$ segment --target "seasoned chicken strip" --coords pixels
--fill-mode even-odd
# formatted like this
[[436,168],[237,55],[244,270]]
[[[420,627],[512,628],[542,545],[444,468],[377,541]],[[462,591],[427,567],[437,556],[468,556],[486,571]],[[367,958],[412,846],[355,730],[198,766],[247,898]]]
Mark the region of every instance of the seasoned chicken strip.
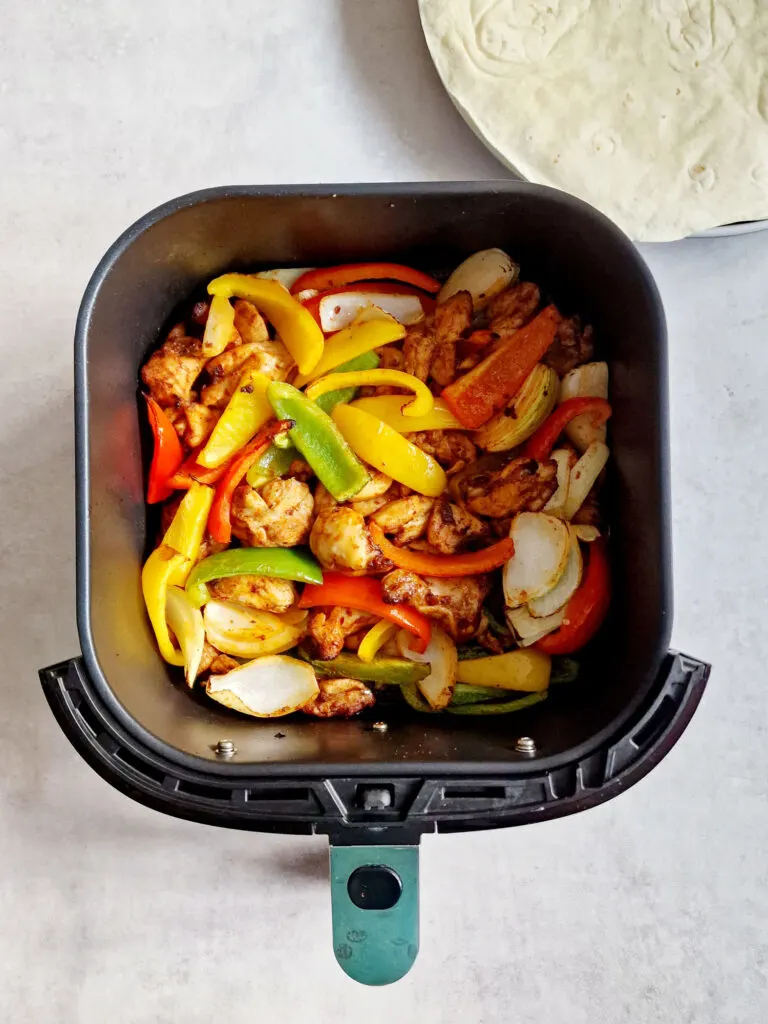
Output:
[[421,577],[405,570],[396,569],[382,577],[384,600],[392,604],[407,603],[444,628],[457,643],[463,643],[472,638],[480,627],[483,602],[490,590],[490,578],[485,575],[447,578]]
[[344,647],[345,638],[364,627],[373,625],[377,621],[376,616],[358,610],[342,607],[312,609],[309,615],[307,625],[309,634],[314,642],[314,646],[320,659],[327,660],[337,657]]
[[540,303],[540,292],[538,286],[530,282],[518,282],[497,295],[491,302],[488,309],[491,330],[499,334],[510,333],[520,328],[532,318],[536,312]]
[[432,362],[438,343],[433,316],[408,327],[403,344],[403,368],[405,372],[413,375],[423,381],[427,380]]
[[353,508],[343,505],[337,505],[323,510],[317,517],[310,533],[309,544],[312,551],[325,569],[341,571],[361,576],[368,571],[383,571],[391,565],[383,556],[372,540],[362,515]]
[[581,319],[577,316],[562,319],[556,331],[555,339],[550,347],[544,355],[543,362],[557,372],[560,377],[582,364],[591,361],[594,355],[593,331],[591,326],[582,327]]
[[431,430],[411,433],[406,435],[407,439],[432,456],[445,468],[447,475],[452,475],[476,460],[477,454],[475,446],[462,430]]
[[184,414],[186,418],[186,428],[184,434],[184,441],[191,448],[196,448],[204,443],[209,437],[221,414],[221,410],[209,407],[201,403],[193,402],[184,407]]
[[394,543],[402,546],[420,537],[425,533],[429,516],[435,499],[416,494],[408,497],[389,502],[371,515],[370,520],[380,526],[385,533],[392,534]]
[[237,299],[234,304],[234,325],[244,343],[261,343],[269,340],[269,334],[266,322],[255,305],[245,299]]
[[233,499],[231,514],[233,534],[244,544],[253,547],[292,547],[306,542],[310,531],[314,505],[314,500],[308,484],[291,477],[272,479],[257,491],[245,482],[236,489]]
[[497,518],[510,516],[522,511],[540,512],[557,488],[556,474],[557,465],[552,459],[541,463],[524,456],[511,460],[499,470],[479,472],[462,480],[461,485],[466,509],[474,514]]
[[254,609],[278,614],[287,611],[295,602],[297,598],[296,588],[293,582],[270,577],[248,574],[243,574],[216,580],[208,584],[209,593],[214,599],[236,602]]
[[190,402],[192,388],[205,363],[202,354],[202,343],[198,338],[182,337],[172,333],[159,350],[153,353],[141,369],[141,378],[149,390],[151,396],[162,406],[172,406]]
[[375,697],[371,690],[361,681],[349,678],[324,679],[320,677],[318,684],[320,692],[311,702],[299,709],[305,713],[321,718],[338,717],[350,717],[375,704]]
[[427,540],[438,553],[451,554],[463,551],[469,544],[489,539],[490,531],[488,525],[443,496],[435,502],[430,514],[427,526]]
[[471,332],[472,312],[472,298],[468,291],[459,291],[435,308],[435,331],[437,338],[437,348],[431,364],[430,375],[440,386],[444,387],[453,382],[456,375],[456,343]]

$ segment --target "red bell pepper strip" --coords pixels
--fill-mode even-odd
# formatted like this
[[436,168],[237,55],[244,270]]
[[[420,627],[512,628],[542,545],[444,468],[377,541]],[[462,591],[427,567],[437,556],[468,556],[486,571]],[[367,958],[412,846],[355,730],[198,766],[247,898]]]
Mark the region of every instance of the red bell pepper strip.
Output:
[[472,369],[443,390],[442,396],[455,416],[467,429],[478,429],[496,412],[504,408],[520,388],[552,343],[561,318],[555,306],[550,304],[532,320],[509,337]]
[[542,638],[534,646],[539,650],[550,655],[561,655],[570,654],[582,648],[595,636],[606,617],[610,602],[610,570],[604,537],[590,543],[587,570],[581,584],[567,604],[563,624],[555,631]]
[[394,623],[412,633],[416,639],[411,649],[424,654],[431,638],[431,624],[424,615],[408,605],[386,603],[383,599],[383,590],[379,580],[371,577],[350,577],[338,572],[324,571],[322,585],[306,585],[298,603],[298,609],[304,609],[320,606],[347,607],[365,611]]
[[514,541],[508,537],[482,550],[463,554],[441,555],[406,550],[391,543],[377,524],[371,523],[369,527],[371,538],[386,557],[399,567],[418,574],[436,577],[456,577],[480,574],[491,571],[501,566],[514,555]]
[[214,485],[222,478],[229,466],[229,461],[214,468],[204,467],[197,462],[197,457],[204,447],[205,443],[191,452],[168,482],[171,487],[178,490],[187,490],[196,482],[207,485]]
[[403,265],[391,263],[370,262],[366,263],[348,264],[311,270],[300,276],[291,287],[291,293],[295,295],[303,290],[312,289],[319,291],[341,290],[344,286],[361,281],[375,281],[380,280],[404,282],[431,294],[436,294],[441,286],[437,280],[420,271]]
[[217,486],[208,521],[208,530],[212,538],[220,543],[227,544],[231,542],[231,504],[234,491],[245,476],[248,470],[264,453],[274,437],[292,428],[294,423],[289,420],[268,422],[226,465],[226,471]]
[[611,415],[612,409],[607,400],[597,397],[575,397],[565,401],[545,420],[524,445],[523,454],[539,461],[548,458],[555,444],[569,422],[574,418],[583,414],[589,414],[595,426],[605,422]]
[[154,439],[153,455],[149,473],[147,492],[147,503],[152,504],[162,501],[171,495],[173,488],[169,484],[169,479],[177,470],[184,459],[183,448],[173,425],[163,410],[153,398],[145,394],[148,416]]

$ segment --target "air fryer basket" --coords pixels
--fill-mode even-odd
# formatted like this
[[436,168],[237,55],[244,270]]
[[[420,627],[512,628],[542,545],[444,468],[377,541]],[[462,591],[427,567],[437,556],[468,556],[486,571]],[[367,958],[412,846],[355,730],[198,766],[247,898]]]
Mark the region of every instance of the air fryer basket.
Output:
[[[519,182],[502,183],[215,189],[180,198],[147,215],[120,238],[99,264],[83,300],[75,336],[78,538],[78,620],[83,656],[40,672],[46,694],[60,725],[86,760],[117,788],[157,809],[202,822],[256,830],[327,833],[331,837],[335,952],[342,967],[356,979],[379,984],[403,975],[417,954],[417,846],[420,833],[527,823],[580,810],[609,798],[647,773],[674,744],[692,716],[706,682],[709,667],[666,650],[671,627],[665,326],[657,291],[637,251],[611,223],[583,203],[557,191]],[[251,721],[190,697],[168,671],[158,654],[141,603],[139,568],[148,543],[137,393],[137,370],[174,306],[199,285],[223,270],[389,258],[444,272],[472,251],[491,246],[505,247],[561,307],[591,322],[611,371],[613,469],[610,505],[615,596],[612,615],[577,684],[552,691],[548,701],[516,716],[458,722],[387,712],[387,731],[374,731],[366,721]],[[523,734],[535,740],[535,754],[517,752],[515,741]],[[232,740],[236,753],[222,757],[220,740]]]

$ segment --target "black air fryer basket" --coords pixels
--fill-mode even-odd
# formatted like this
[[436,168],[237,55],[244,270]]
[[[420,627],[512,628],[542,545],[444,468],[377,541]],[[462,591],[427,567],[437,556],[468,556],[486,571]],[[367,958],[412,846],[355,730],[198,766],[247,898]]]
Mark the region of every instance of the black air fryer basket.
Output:
[[[659,296],[647,269],[629,239],[596,211],[564,193],[525,183],[507,181],[470,184],[219,188],[184,196],[153,211],[128,230],[105,255],[87,288],[76,330],[77,530],[77,607],[82,656],[43,670],[40,676],[53,713],[75,747],[98,773],[129,796],[157,810],[202,823],[260,831],[330,836],[334,952],[348,975],[370,984],[383,984],[405,974],[418,952],[418,845],[421,834],[520,825],[569,814],[601,803],[635,783],[666,755],[688,724],[705,688],[709,666],[668,649],[672,610],[669,529],[665,323]],[[575,684],[552,690],[549,701],[514,715],[456,720],[386,711],[386,730],[372,729],[370,720],[251,720],[192,697],[174,679],[157,652],[140,595],[140,566],[147,547],[142,442],[137,405],[137,370],[174,307],[193,290],[224,270],[391,259],[443,273],[475,250],[496,246],[506,249],[566,312],[580,312],[592,325],[611,374],[611,550],[614,584],[613,612]]]

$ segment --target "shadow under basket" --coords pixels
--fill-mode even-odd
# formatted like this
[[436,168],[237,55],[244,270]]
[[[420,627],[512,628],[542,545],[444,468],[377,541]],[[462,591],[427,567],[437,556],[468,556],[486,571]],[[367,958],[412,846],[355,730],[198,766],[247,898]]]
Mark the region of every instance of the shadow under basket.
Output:
[[[150,213],[123,234],[97,267],[83,300],[76,330],[77,607],[82,656],[40,671],[47,700],[64,732],[89,764],[120,791],[157,810],[201,823],[268,832],[328,834],[330,840],[334,951],[349,976],[368,984],[386,984],[406,974],[418,952],[418,845],[421,834],[526,824],[584,810],[621,792],[655,767],[681,735],[701,698],[710,667],[668,650],[671,622],[665,323],[660,300],[648,270],[631,242],[603,216],[571,196],[528,183],[508,182],[220,188],[181,197]],[[553,688],[546,702],[514,715],[465,719],[420,715],[388,704],[367,718],[323,721],[301,716],[262,721],[245,718],[190,694],[160,658],[142,605],[139,576],[149,534],[143,484],[148,455],[137,403],[137,371],[175,306],[222,271],[391,259],[443,274],[475,250],[502,247],[561,309],[591,322],[611,375],[611,471],[608,503],[614,595],[611,617],[584,660],[578,682]]]

